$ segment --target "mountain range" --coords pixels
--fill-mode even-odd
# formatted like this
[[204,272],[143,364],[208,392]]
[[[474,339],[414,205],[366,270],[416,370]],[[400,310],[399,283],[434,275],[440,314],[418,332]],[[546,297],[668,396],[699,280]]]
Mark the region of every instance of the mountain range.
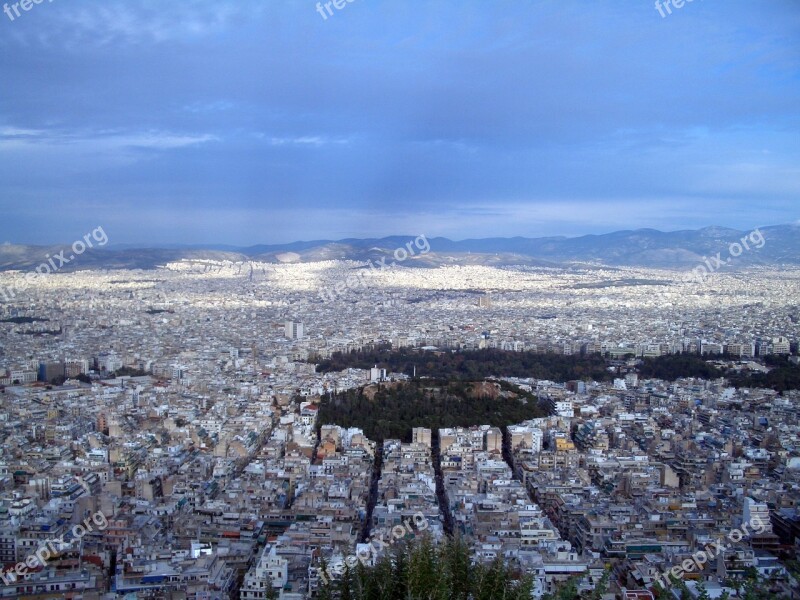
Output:
[[[800,265],[800,222],[792,224],[761,227],[752,231],[741,231],[720,227],[664,232],[653,229],[624,230],[606,234],[575,237],[505,238],[489,238],[454,241],[443,237],[429,238],[419,237],[420,244],[414,246],[415,235],[367,239],[322,240],[242,247],[217,245],[152,247],[121,245],[90,249],[61,267],[60,271],[95,269],[153,269],[170,262],[183,260],[252,261],[271,263],[313,262],[326,260],[381,261],[384,256],[387,264],[394,262],[394,251],[410,244],[415,255],[397,264],[406,266],[433,267],[447,264],[557,266],[593,265],[684,269],[701,264],[707,258],[719,256],[733,268],[767,265]],[[63,250],[66,257],[73,255],[69,245],[39,246],[0,244],[0,270],[31,270]],[[741,251],[730,246],[734,243],[741,244]]]

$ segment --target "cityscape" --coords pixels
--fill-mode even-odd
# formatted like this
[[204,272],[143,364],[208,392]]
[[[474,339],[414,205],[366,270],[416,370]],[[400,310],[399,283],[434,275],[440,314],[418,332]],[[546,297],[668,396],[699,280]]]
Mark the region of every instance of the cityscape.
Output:
[[650,2],[453,2],[401,6],[381,0],[255,3],[197,0],[168,6],[144,0],[25,1],[3,6],[0,124],[0,597],[43,600],[750,600],[800,597],[800,139],[800,9],[794,1],[705,3],[677,0]]

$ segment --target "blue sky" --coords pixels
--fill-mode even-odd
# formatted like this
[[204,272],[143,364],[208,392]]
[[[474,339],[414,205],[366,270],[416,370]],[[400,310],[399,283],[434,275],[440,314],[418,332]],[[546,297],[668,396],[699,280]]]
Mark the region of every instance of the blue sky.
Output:
[[45,0],[13,20],[0,13],[0,240],[15,243],[69,242],[102,225],[113,243],[222,243],[238,245],[405,234],[452,237],[576,235],[642,227],[677,229],[719,225],[745,229],[800,220],[800,3],[796,0],[693,0],[663,19],[651,0],[408,0],[354,0],[324,20],[312,0],[225,1]]

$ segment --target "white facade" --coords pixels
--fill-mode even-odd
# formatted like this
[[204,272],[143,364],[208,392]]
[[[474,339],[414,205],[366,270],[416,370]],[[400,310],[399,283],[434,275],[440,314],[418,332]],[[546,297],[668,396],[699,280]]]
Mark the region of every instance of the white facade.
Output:
[[769,514],[769,509],[766,503],[760,503],[749,497],[744,498],[743,515],[743,524],[752,524],[755,531],[768,532],[772,532],[772,527]]
[[285,336],[286,338],[294,340],[303,338],[304,332],[303,322],[299,322],[287,321],[285,324]]

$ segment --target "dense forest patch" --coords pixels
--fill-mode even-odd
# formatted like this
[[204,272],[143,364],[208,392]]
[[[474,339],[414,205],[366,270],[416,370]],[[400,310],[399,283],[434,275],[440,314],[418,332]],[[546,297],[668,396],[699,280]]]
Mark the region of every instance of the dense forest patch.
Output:
[[322,372],[338,371],[348,368],[368,369],[376,365],[389,371],[412,375],[416,366],[416,376],[474,381],[492,377],[531,377],[563,382],[578,379],[602,381],[612,379],[614,375],[607,370],[608,362],[599,355],[577,356],[567,356],[553,353],[545,354],[488,349],[464,352],[434,352],[405,348],[393,350],[380,348],[346,353],[334,353],[332,357],[318,362],[317,371]]
[[535,396],[505,382],[470,382],[421,379],[413,381],[371,385],[323,397],[319,413],[319,422],[323,424],[334,423],[346,427],[359,427],[371,440],[399,439],[410,443],[412,427],[426,427],[434,430],[445,427],[483,425],[504,426],[547,415]]
[[449,380],[474,381],[492,377],[515,377],[540,379],[562,382],[573,380],[596,381],[609,381],[629,371],[637,372],[642,379],[659,379],[667,381],[692,377],[705,379],[728,378],[733,387],[762,387],[782,391],[800,389],[800,366],[791,364],[786,356],[767,356],[757,360],[771,368],[770,373],[744,373],[719,368],[708,360],[739,360],[726,355],[707,357],[687,353],[673,354],[639,359],[632,368],[623,361],[606,358],[599,354],[583,355],[566,355],[551,353],[520,352],[492,349],[453,352],[447,351],[425,351],[413,348],[392,349],[387,346],[346,353],[334,353],[330,359],[309,359],[317,364],[317,372],[339,371],[349,368],[367,369],[377,366],[391,372]]

